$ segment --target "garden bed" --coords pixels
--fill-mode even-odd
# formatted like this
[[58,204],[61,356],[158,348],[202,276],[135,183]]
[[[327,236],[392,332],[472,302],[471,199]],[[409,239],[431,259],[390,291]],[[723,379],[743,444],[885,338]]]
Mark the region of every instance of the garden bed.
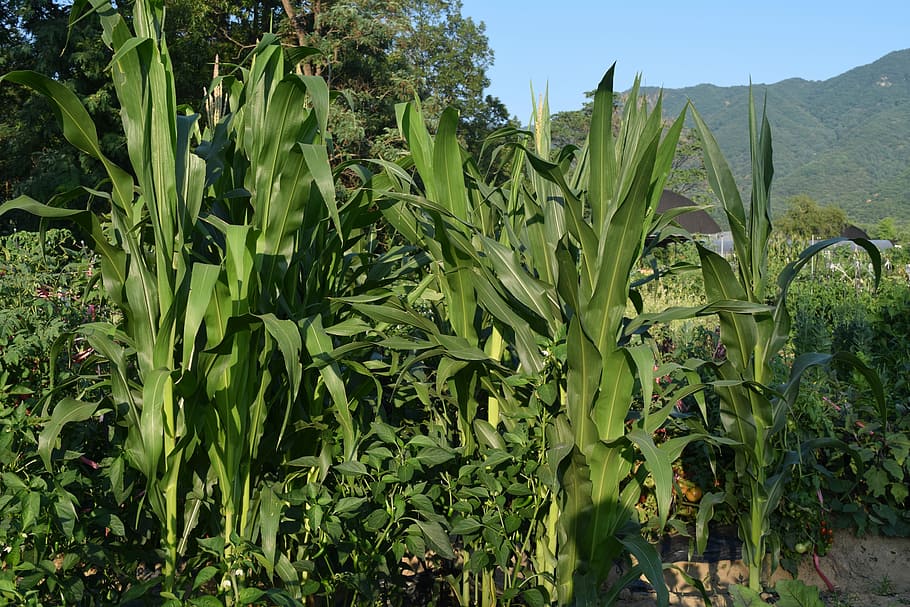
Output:
[[[843,532],[837,539],[826,556],[820,559],[821,570],[835,587],[836,592],[830,593],[814,568],[810,558],[804,559],[799,568],[797,578],[820,588],[826,604],[832,607],[889,607],[910,604],[910,538],[893,538],[877,536],[856,537]],[[741,560],[724,559],[713,561],[678,561],[673,563],[692,578],[703,581],[714,607],[728,607],[733,605],[728,589],[731,585],[747,583],[748,569]],[[705,603],[697,590],[689,584],[676,571],[670,570],[665,574],[671,593],[671,605],[690,607],[700,606]],[[652,593],[640,587],[625,591],[619,605],[646,607],[656,604]],[[789,579],[791,575],[779,569],[771,578],[771,585],[782,579]]]

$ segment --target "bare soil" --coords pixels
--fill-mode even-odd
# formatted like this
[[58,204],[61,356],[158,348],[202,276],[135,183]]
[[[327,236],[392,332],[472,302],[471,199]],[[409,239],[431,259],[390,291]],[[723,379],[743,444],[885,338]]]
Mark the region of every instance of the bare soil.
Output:
[[[826,585],[816,571],[810,557],[805,558],[801,564],[796,577],[807,584],[819,587],[828,607],[897,607],[910,606],[910,538],[856,537],[843,533],[836,538],[828,554],[820,559],[820,569],[835,587],[835,593],[828,592]],[[732,607],[733,603],[728,592],[729,585],[747,583],[748,569],[741,560],[719,560],[715,562],[694,562],[680,561],[673,564],[693,579],[702,581],[714,607]],[[665,575],[671,594],[671,605],[683,607],[701,607],[705,603],[698,591],[693,587],[674,569],[668,569]],[[619,605],[626,607],[650,607],[656,604],[653,593],[642,589],[625,590]],[[787,573],[779,569],[768,579],[772,587],[778,580],[792,577]]]

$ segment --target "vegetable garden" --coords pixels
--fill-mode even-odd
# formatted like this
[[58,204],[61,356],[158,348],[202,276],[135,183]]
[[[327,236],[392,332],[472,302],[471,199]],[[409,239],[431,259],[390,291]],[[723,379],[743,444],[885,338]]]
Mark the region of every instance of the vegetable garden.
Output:
[[[5,236],[0,268],[0,453],[0,597],[13,604],[322,605],[610,605],[633,580],[647,579],[662,605],[669,600],[655,538],[667,533],[687,535],[700,553],[714,524],[735,524],[749,569],[748,590],[760,592],[765,560],[791,568],[805,554],[823,555],[839,527],[906,537],[910,428],[907,416],[908,260],[900,248],[883,255],[867,240],[817,242],[802,250],[773,238],[771,219],[771,130],[753,104],[749,115],[753,168],[748,206],[707,126],[691,107],[670,124],[632,88],[618,109],[609,70],[595,93],[591,132],[585,148],[550,149],[548,109],[543,101],[529,130],[500,129],[486,143],[496,161],[489,170],[459,144],[457,111],[445,110],[431,129],[418,100],[396,108],[403,151],[395,161],[375,158],[332,165],[329,108],[336,97],[322,78],[297,74],[295,64],[312,49],[283,47],[267,34],[240,67],[221,70],[200,113],[177,107],[159,0],[138,0],[128,20],[102,0],[75,1],[73,20],[90,11],[103,23],[131,166],[122,168],[103,155],[90,116],[70,90],[43,74],[16,71],[0,77],[0,86],[26,86],[46,96],[70,143],[105,166],[107,181],[41,202],[22,196],[0,207],[40,215],[52,229]],[[725,259],[655,212],[687,116],[696,122],[711,186],[735,237],[735,256]]]

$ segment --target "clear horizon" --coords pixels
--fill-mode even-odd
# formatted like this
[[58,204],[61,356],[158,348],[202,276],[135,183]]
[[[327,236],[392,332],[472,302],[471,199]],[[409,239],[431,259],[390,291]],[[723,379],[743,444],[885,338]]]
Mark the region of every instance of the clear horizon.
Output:
[[558,6],[538,0],[463,0],[462,15],[484,23],[495,65],[487,72],[492,84],[485,91],[501,100],[512,114],[525,123],[532,110],[531,85],[538,96],[548,88],[551,112],[581,109],[587,91],[593,90],[611,64],[616,61],[615,89],[627,90],[639,73],[645,86],[680,88],[708,83],[720,86],[771,84],[788,79],[825,80],[910,46],[910,3],[905,1],[873,0],[863,3],[771,0],[762,4],[693,0],[686,4],[661,0],[643,5],[606,3],[592,0],[570,0]]

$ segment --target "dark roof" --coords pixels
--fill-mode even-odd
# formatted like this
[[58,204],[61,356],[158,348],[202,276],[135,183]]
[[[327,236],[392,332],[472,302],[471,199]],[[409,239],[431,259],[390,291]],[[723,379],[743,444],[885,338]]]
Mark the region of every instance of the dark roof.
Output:
[[[703,210],[696,210],[684,213],[676,217],[675,221],[682,227],[692,234],[715,234],[722,231],[714,219]],[[659,202],[657,212],[662,213],[675,208],[699,205],[690,199],[665,188]]]
[[869,237],[865,231],[858,227],[854,225],[848,225],[842,230],[841,236],[847,238],[861,238],[868,239]]

